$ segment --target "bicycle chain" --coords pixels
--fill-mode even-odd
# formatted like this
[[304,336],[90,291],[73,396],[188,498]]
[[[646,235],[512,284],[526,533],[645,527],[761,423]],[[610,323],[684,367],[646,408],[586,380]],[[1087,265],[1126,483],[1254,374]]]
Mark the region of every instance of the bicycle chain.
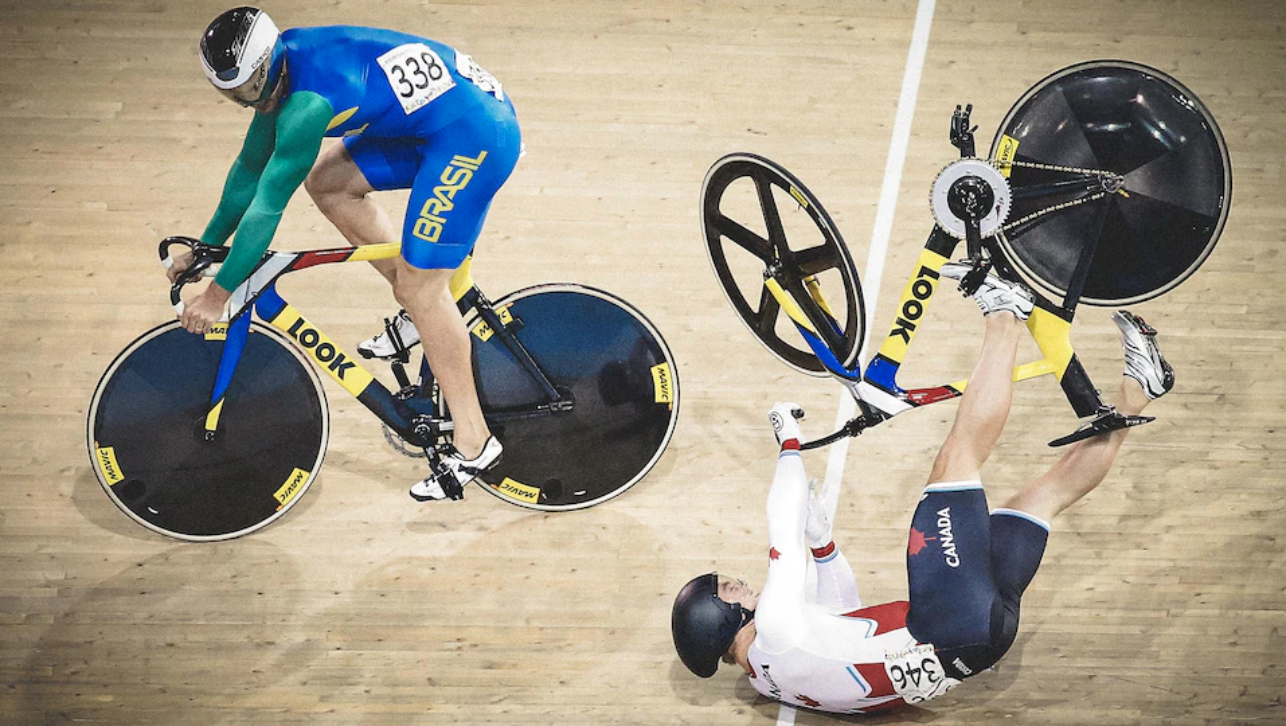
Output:
[[[1113,172],[1091,169],[1039,163],[1007,160],[993,160],[997,166],[1002,166],[1026,168],[1063,173],[1105,177],[1120,177]],[[1102,199],[1107,195],[1108,191],[1099,191],[1087,197],[1083,197],[1059,204],[1043,208],[1014,221],[1002,226],[1001,231],[1006,232],[1023,224],[1045,215]],[[1123,189],[1118,189],[1115,193],[1124,193]]]

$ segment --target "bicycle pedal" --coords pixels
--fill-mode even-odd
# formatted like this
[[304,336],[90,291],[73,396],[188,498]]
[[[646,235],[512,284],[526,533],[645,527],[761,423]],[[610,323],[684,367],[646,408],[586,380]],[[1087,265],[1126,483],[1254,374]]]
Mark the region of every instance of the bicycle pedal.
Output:
[[1095,417],[1072,433],[1049,442],[1049,447],[1060,447],[1109,432],[1140,425],[1154,421],[1156,417],[1146,416],[1126,416],[1113,409]]

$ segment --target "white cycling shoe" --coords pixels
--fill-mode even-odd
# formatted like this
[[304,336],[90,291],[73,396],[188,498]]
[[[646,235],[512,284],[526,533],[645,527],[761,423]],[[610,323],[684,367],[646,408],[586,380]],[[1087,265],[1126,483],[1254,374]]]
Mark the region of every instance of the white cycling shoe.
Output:
[[1155,340],[1157,332],[1141,318],[1123,309],[1112,315],[1112,320],[1120,330],[1125,357],[1125,369],[1124,374],[1138,381],[1149,399],[1157,399],[1172,389],[1175,382],[1175,376],[1172,368],[1161,354]]
[[502,458],[503,447],[495,437],[491,436],[484,445],[481,453],[475,459],[467,460],[452,448],[447,454],[441,456],[441,467],[429,476],[411,487],[409,493],[412,498],[418,501],[440,501],[446,499],[464,499],[463,488],[481,474],[497,466]]
[[[986,316],[996,312],[1005,311],[1012,313],[1020,320],[1026,320],[1030,315],[1034,307],[1034,296],[1024,284],[1003,279],[988,273],[983,282],[972,297]],[[973,268],[969,263],[949,262],[941,267],[940,274],[945,277],[961,281]]]
[[[398,349],[387,328],[384,332],[359,344],[356,349],[363,358],[385,360],[397,355]],[[399,336],[404,350],[408,350],[420,343],[420,336],[416,328],[405,310],[400,310],[392,321],[395,334]]]

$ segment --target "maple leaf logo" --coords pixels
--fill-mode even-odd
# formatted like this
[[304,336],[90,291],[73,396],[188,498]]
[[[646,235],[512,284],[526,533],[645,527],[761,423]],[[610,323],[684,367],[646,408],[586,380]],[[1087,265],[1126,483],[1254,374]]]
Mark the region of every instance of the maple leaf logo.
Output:
[[771,547],[769,552],[769,556],[770,560],[777,561],[780,557],[780,553],[775,547]]
[[911,527],[908,545],[908,554],[912,556],[917,555],[927,547],[927,542],[937,540],[937,537],[926,537],[921,531]]
[[803,704],[812,708],[817,708],[821,706],[820,702],[817,701],[806,695],[795,695],[796,700],[797,700]]

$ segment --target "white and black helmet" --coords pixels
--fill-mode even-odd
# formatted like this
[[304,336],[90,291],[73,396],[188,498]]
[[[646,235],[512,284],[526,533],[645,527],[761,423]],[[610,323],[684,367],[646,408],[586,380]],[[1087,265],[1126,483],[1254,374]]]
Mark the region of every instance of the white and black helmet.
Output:
[[221,93],[244,106],[254,106],[269,98],[281,80],[285,57],[285,50],[277,26],[265,12],[253,7],[239,7],[224,12],[208,26],[200,41],[200,58],[207,78]]

